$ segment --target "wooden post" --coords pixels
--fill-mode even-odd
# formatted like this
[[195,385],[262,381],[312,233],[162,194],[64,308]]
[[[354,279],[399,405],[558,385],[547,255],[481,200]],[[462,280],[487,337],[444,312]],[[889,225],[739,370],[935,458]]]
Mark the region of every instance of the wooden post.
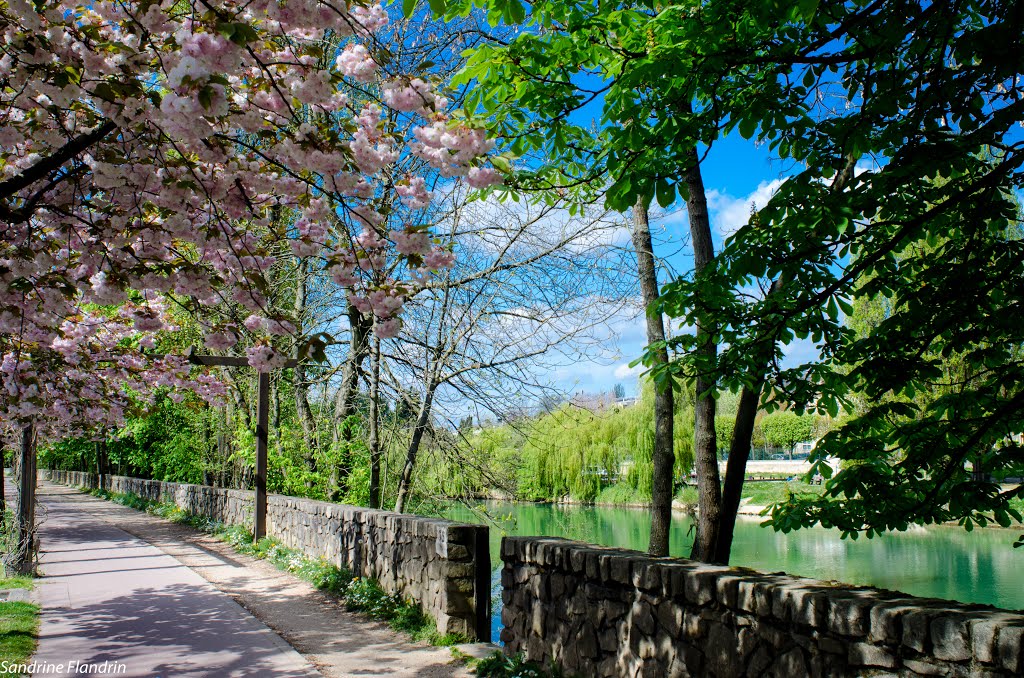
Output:
[[6,448],[3,442],[0,440],[0,525],[4,524],[6,520],[6,503],[5,472],[5,464]]
[[[257,404],[255,498],[254,538],[259,539],[266,536],[267,490],[267,453],[269,422],[269,392],[270,388],[269,373],[260,372],[258,378],[258,399]],[[191,363],[205,366],[250,367],[247,358],[236,356],[220,356],[202,355],[195,353],[194,349],[189,349],[186,357]],[[294,368],[299,362],[295,359],[288,359],[282,368]],[[151,358],[159,358],[164,356],[152,354]]]
[[102,441],[96,441],[95,444],[96,468],[97,473],[98,489],[102,490],[105,489],[104,466],[104,451],[105,443]]
[[17,571],[21,574],[31,574],[34,568],[35,493],[37,477],[34,450],[34,434],[33,427],[30,423],[24,428],[22,434],[20,487],[18,509],[18,556],[15,566]]
[[258,376],[258,388],[256,444],[255,513],[255,527],[254,536],[257,540],[266,536],[267,492],[267,460],[269,417],[269,390],[270,386],[269,373],[260,372]]

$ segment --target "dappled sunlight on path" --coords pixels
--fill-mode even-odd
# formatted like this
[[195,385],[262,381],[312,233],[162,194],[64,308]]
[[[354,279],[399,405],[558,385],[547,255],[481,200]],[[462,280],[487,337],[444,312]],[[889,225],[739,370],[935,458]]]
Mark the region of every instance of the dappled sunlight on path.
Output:
[[[244,652],[245,661],[233,662],[228,655],[255,639],[250,630],[232,625],[229,616],[202,602],[202,590],[210,591],[275,638],[277,643],[294,648],[323,674],[331,677],[384,676],[435,678],[469,675],[462,667],[453,664],[449,650],[413,642],[382,624],[345,610],[338,600],[264,561],[241,555],[214,537],[152,515],[85,495],[69,488],[43,483],[40,494],[50,513],[42,538],[47,552],[44,571],[69,586],[91,585],[90,578],[120,578],[122,567],[140,581],[137,588],[120,596],[106,596],[88,610],[60,610],[69,625],[82,633],[97,633],[107,628],[111,648],[164,643],[178,655],[154,665],[148,676],[211,675],[312,675],[262,664],[254,669],[253,660],[268,661],[271,645],[263,643],[264,651]],[[204,658],[223,668],[205,672],[191,667],[199,666],[192,655],[202,649]],[[95,543],[79,524],[88,522],[104,539]],[[175,568],[189,574],[195,581],[177,581]],[[150,619],[145,629],[137,629],[132,617]],[[64,595],[64,588],[51,589],[55,600]],[[171,611],[172,618],[160,619],[161,611]],[[71,524],[62,517],[67,513],[75,517]]]
[[[318,675],[311,665],[266,626],[187,567],[151,545],[111,525],[90,512],[92,498],[46,484],[40,489],[41,576],[36,592],[43,607],[39,647],[34,661],[63,666],[61,670],[46,675],[201,676],[284,676],[305,677]],[[73,662],[98,665],[95,672],[77,670]],[[114,671],[105,662],[119,665]]]

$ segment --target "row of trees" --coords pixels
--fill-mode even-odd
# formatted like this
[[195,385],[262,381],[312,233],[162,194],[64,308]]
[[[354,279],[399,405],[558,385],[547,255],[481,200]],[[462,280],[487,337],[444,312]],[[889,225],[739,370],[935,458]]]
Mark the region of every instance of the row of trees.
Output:
[[[448,455],[449,480],[473,467],[454,431],[467,403],[499,417],[545,395],[541,369],[579,360],[608,341],[607,320],[646,308],[647,364],[654,381],[650,414],[651,553],[665,555],[679,440],[690,440],[685,404],[692,398],[692,453],[699,486],[699,522],[692,557],[726,563],[758,412],[778,408],[852,417],[815,447],[815,470],[829,477],[828,455],[849,462],[821,497],[796,497],[771,515],[780,530],[818,522],[853,533],[905,527],[909,521],[1009,522],[1021,488],[1003,489],[970,469],[1020,470],[1023,455],[1009,434],[1022,429],[1023,260],[1014,192],[1022,186],[1020,46],[1020,3],[980,0],[955,5],[917,2],[600,4],[539,0],[526,12],[519,0],[440,0],[390,17],[380,5],[302,0],[278,3],[6,3],[0,72],[2,257],[0,276],[3,422],[12,445],[28,429],[50,438],[109,438],[140,407],[173,391],[197,390],[217,406],[192,401],[205,460],[196,471],[244,485],[255,385],[238,373],[198,374],[182,360],[149,357],[195,346],[247,356],[252,367],[272,372],[294,357],[299,366],[274,374],[274,429],[284,485],[406,510],[424,454]],[[785,181],[765,208],[716,249],[700,162],[730,133],[766,146],[788,166]],[[686,207],[694,270],[666,281],[650,221],[654,201],[663,209]],[[716,393],[725,390],[737,396],[724,483],[719,473]],[[785,347],[799,338],[814,341],[819,355],[797,365],[783,361]],[[883,298],[886,311],[860,329],[847,322],[856,307]],[[121,448],[139,471],[154,447],[136,442]],[[182,456],[195,456],[195,441],[182,441]]]

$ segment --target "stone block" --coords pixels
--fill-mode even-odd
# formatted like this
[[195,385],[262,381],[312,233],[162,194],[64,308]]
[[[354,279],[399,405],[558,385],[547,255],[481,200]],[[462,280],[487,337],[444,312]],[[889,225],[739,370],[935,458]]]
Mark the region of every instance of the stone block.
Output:
[[656,606],[656,616],[660,627],[671,637],[678,637],[682,627],[683,612],[680,606],[669,600],[663,600]]
[[657,591],[661,589],[661,577],[662,573],[658,564],[645,559],[634,562],[632,569],[632,585],[637,588],[647,591]]
[[894,668],[897,662],[896,657],[884,647],[861,642],[850,643],[847,660],[852,666],[864,666],[886,668]]
[[821,651],[829,654],[840,655],[846,655],[848,651],[848,647],[846,643],[828,636],[823,636],[818,639],[818,646]]
[[723,574],[717,578],[715,583],[717,600],[720,604],[733,609],[737,607],[738,591],[739,586],[742,576],[735,574]]
[[949,674],[950,667],[941,665],[934,663],[921,660],[907,659],[903,659],[903,666],[916,674],[926,676],[944,676]]
[[868,635],[870,624],[870,610],[876,601],[872,595],[856,591],[837,590],[836,594],[830,598],[828,610],[827,627],[830,632],[841,635],[857,637],[864,637]]
[[687,575],[684,582],[686,601],[694,605],[706,605],[715,599],[716,590],[714,580],[710,580],[706,578],[697,577],[690,571]]
[[1022,643],[1024,639],[1024,625],[1007,625],[1000,629],[998,635],[998,666],[1012,672],[1024,673],[1024,647]]
[[868,636],[870,642],[875,643],[896,644],[900,642],[901,635],[900,620],[903,614],[917,609],[909,600],[893,600],[880,603],[872,607],[869,614],[869,624],[870,628]]
[[684,610],[683,617],[682,633],[684,639],[690,642],[697,642],[704,635],[704,631],[707,626],[707,622],[700,618],[699,614]]
[[593,660],[599,656],[599,648],[597,636],[593,628],[589,625],[582,625],[576,634],[575,639],[575,648],[580,657]]
[[772,615],[783,621],[799,623],[808,626],[824,626],[827,614],[827,601],[816,592],[809,588],[804,580],[797,580],[792,583],[786,583],[772,588]]
[[655,619],[651,605],[644,601],[640,600],[635,603],[630,612],[629,620],[636,629],[646,636],[650,636],[654,633],[655,625]]
[[716,597],[716,584],[714,576],[722,568],[696,568],[687,573],[685,580],[685,597],[688,603],[700,606],[710,604]]
[[931,621],[931,638],[934,656],[941,660],[957,662],[971,658],[973,653],[970,638],[969,627],[966,619],[962,617],[950,616],[941,616]]
[[753,678],[755,677],[759,678],[765,674],[765,672],[772,663],[772,655],[766,648],[762,647],[756,650],[746,663],[746,670],[743,675]]
[[809,678],[809,673],[804,655],[800,648],[795,647],[781,655],[775,660],[771,666],[771,672],[777,676],[784,676],[787,678]]
[[617,627],[612,626],[604,629],[601,633],[598,639],[599,646],[602,652],[608,653],[612,653],[618,650],[621,641],[619,637]]
[[627,557],[621,556],[611,556],[609,560],[609,579],[617,584],[628,585],[631,580],[631,561]]
[[715,675],[729,676],[738,675],[740,655],[738,651],[739,639],[733,630],[720,623],[710,623],[707,636],[703,649],[708,668]]
[[975,660],[981,662],[991,664],[998,663],[998,653],[997,636],[1000,629],[1005,625],[1011,625],[1022,618],[1017,615],[994,613],[975,619],[970,624],[972,649]]
[[902,630],[901,644],[920,653],[924,653],[929,639],[929,624],[930,614],[927,610],[915,609],[901,615],[901,626]]

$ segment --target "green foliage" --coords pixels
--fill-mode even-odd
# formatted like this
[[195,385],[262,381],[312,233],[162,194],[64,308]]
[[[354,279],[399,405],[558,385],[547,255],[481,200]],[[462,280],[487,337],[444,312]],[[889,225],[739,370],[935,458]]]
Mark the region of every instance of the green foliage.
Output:
[[[653,390],[649,387],[643,389],[640,401],[633,405],[594,412],[568,405],[530,420],[485,429],[468,440],[474,451],[472,457],[494,473],[483,474],[476,487],[479,491],[487,486],[485,478],[504,475],[515,497],[527,500],[555,500],[567,497],[583,502],[602,501],[644,503],[650,500],[653,438]],[[682,409],[675,416],[676,476],[683,477],[692,465],[692,416],[689,409]]]
[[786,449],[791,452],[797,443],[810,440],[814,432],[814,424],[813,417],[806,415],[799,415],[790,411],[772,413],[763,418],[760,424],[765,440],[768,445]]
[[720,454],[729,450],[733,437],[735,419],[735,415],[730,415],[718,414],[715,418],[716,443]]
[[640,505],[647,504],[650,500],[650,492],[645,493],[638,489],[627,483],[616,483],[603,488],[594,500],[596,504],[613,505]]
[[491,655],[480,660],[473,666],[474,674],[483,678],[557,678],[564,675],[562,671],[554,667],[549,670],[534,662],[528,662],[522,654],[507,656],[500,652],[496,652]]
[[[625,211],[639,198],[668,205],[687,192],[683,179],[704,150],[730,132],[765,145],[794,169],[767,206],[731,237],[700,276],[683,276],[663,287],[660,308],[684,327],[714,327],[720,351],[714,358],[696,349],[694,335],[678,335],[670,342],[678,359],[653,371],[657,383],[681,383],[699,373],[730,392],[755,382],[767,368],[768,404],[837,417],[860,401],[868,406],[822,439],[815,453],[816,469],[828,477],[827,455],[845,460],[823,497],[797,498],[772,514],[774,525],[784,530],[815,523],[838,526],[848,534],[906,528],[909,522],[1009,523],[1021,517],[1011,504],[1024,489],[1003,491],[985,472],[1024,473],[1022,447],[1011,436],[1024,430],[1024,247],[1019,238],[1020,213],[1013,197],[1024,188],[1024,147],[1018,141],[1024,103],[1019,97],[1021,4],[975,0],[955,4],[708,1],[670,5],[541,1],[531,3],[525,29],[507,44],[482,46],[471,53],[457,85],[477,84],[465,101],[469,110],[491,116],[494,137],[507,139],[510,156],[531,158],[499,192],[542,188],[547,199],[585,200],[604,193],[608,207]],[[864,336],[844,324],[859,300],[881,295],[892,302]],[[452,16],[483,4],[491,21],[516,19],[506,0],[450,0],[443,9]],[[810,339],[822,354],[799,365],[783,362],[783,346]],[[750,289],[763,280],[779,282],[778,294],[750,295]],[[915,398],[939,383],[947,389],[924,402]],[[600,106],[598,125],[582,109]],[[955,356],[956,372],[944,370]]]

